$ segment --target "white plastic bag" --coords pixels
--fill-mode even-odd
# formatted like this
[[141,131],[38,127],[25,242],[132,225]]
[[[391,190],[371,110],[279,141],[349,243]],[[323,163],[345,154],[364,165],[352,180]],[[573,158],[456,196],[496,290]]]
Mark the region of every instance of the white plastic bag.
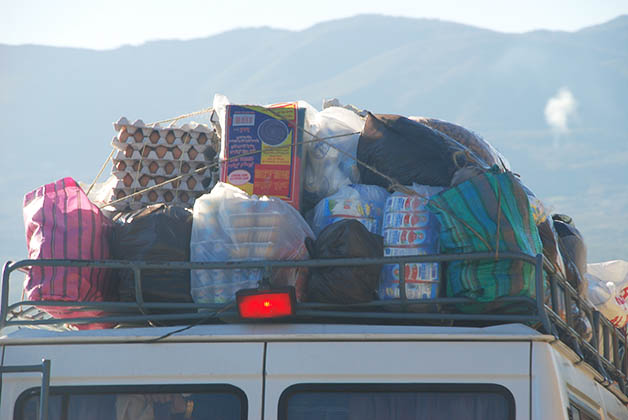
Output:
[[587,264],[588,293],[588,297],[592,304],[608,319],[616,326],[620,328],[624,327],[628,321],[628,262],[621,260],[614,260],[601,263],[591,264]]
[[[359,183],[359,172],[356,160],[357,150],[360,134],[366,121],[350,110],[338,107],[330,107],[312,116],[311,124],[312,134],[318,138],[326,140],[306,144],[306,157],[304,183],[304,189],[311,201],[316,202],[335,193],[344,185]],[[328,138],[335,136],[341,137]]]
[[[300,214],[292,206],[277,198],[250,196],[238,188],[225,183],[218,183],[209,194],[205,194],[195,201],[190,248],[192,262],[208,262],[248,260],[300,260],[309,258],[304,242],[306,237],[314,238],[312,231]],[[262,269],[230,269],[226,270],[192,270],[191,279],[191,293],[195,303],[224,303],[233,299],[236,291],[246,288],[256,288],[262,277]],[[272,286],[296,286],[297,298],[301,297],[304,290],[305,274],[303,269],[278,269],[273,271],[271,281]]]

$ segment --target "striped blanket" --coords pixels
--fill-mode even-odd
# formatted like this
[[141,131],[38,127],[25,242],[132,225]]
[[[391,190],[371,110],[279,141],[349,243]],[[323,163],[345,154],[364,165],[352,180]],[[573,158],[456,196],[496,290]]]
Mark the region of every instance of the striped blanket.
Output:
[[[441,225],[440,238],[441,253],[456,254],[474,252],[522,252],[532,256],[542,253],[542,244],[533,217],[527,196],[518,180],[509,172],[499,173],[495,168],[432,197],[427,207],[437,215]],[[535,297],[534,267],[530,264],[522,261],[505,259],[483,261],[458,261],[448,264],[446,272],[447,286],[447,297],[469,297],[481,302],[492,302],[501,297],[510,296]]]

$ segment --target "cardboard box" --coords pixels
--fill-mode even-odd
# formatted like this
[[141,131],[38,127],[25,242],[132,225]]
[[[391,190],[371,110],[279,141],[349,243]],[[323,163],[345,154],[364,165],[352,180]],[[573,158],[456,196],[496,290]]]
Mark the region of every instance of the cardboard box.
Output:
[[303,137],[302,129],[303,123],[296,103],[284,103],[268,107],[247,105],[228,105],[226,111],[225,126],[221,152],[221,167],[220,180],[235,186],[250,194],[271,196],[283,199],[300,211],[301,205],[301,194],[303,151],[300,141]]

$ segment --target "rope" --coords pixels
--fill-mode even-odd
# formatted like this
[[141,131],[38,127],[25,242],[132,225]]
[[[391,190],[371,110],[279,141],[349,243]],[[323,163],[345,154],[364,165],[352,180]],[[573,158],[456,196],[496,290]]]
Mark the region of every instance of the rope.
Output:
[[[147,146],[147,142],[144,142],[144,143],[140,151],[140,159],[139,159],[137,168],[135,172],[135,176],[133,182],[137,185],[139,184],[139,174],[142,167],[143,162],[144,158],[144,152]],[[138,192],[137,191],[137,186],[134,189],[134,193]],[[140,128],[136,128],[140,130],[142,129]]]
[[157,124],[161,124],[165,123],[178,121],[178,120],[206,113],[213,111],[213,107],[209,107],[201,110],[186,114],[181,115],[177,117],[172,118],[159,121],[148,124],[148,126],[153,126]]
[[[362,165],[376,174],[387,180],[390,184],[389,188],[400,188],[395,191],[409,193],[413,191],[407,187],[402,185],[395,179],[381,172],[375,168],[359,160],[354,156],[347,152],[326,141],[327,138],[319,138],[315,135],[304,128],[296,126],[292,121],[284,120],[282,116],[277,113],[271,108],[267,108],[268,111],[279,119],[289,124],[296,130],[300,130],[311,137],[316,141],[320,141],[339,152],[352,160],[355,160],[358,164]],[[361,134],[361,132],[351,133],[352,134]],[[418,195],[415,191],[414,195]]]
[[108,163],[112,158],[114,154],[116,149],[112,148],[111,152],[103,164],[100,170],[95,178],[89,187],[85,195],[89,195],[94,186],[97,182],[99,178],[102,174]]
[[[121,198],[102,205],[98,208],[103,208],[110,205],[116,204],[144,193],[163,186],[189,176],[189,174],[184,174],[166,180],[161,183],[146,188]],[[223,162],[227,162],[244,157],[255,155],[262,152],[260,149],[255,151],[243,153],[236,155],[224,160]],[[213,168],[219,165],[219,163],[212,163],[196,169],[191,173],[201,173],[207,169]],[[348,133],[326,137],[325,139],[330,139],[343,137],[358,134],[360,133],[357,132]],[[321,140],[310,140],[296,143],[297,144],[307,144],[317,142]],[[294,145],[285,145],[281,146],[276,146],[275,149],[286,148],[290,148]]]
[[[394,178],[387,175],[370,165],[361,161],[349,153],[327,141],[332,139],[361,134],[359,131],[320,138],[315,135],[304,128],[298,126],[291,121],[286,120],[271,108],[265,110],[272,114],[278,119],[290,125],[293,129],[298,130],[312,137],[312,140],[297,142],[289,145],[279,146],[275,148],[289,148],[299,145],[321,142],[325,144],[347,157],[388,181],[390,190],[397,191],[407,195],[417,196],[427,201],[431,198],[422,195],[407,186],[402,185]],[[121,202],[189,176],[189,174],[174,177],[163,182],[110,202],[100,206],[101,209],[107,206]],[[470,231],[491,251],[491,246],[480,233],[462,219],[454,214],[449,214],[461,223]],[[212,111],[213,107],[170,119],[157,122],[152,124],[168,122]],[[239,154],[228,158],[222,161],[224,163],[244,157],[262,153],[262,149],[256,151]],[[220,163],[214,163],[195,169],[192,173],[200,173],[208,169],[216,167]],[[500,197],[498,200],[498,232],[499,234],[501,210],[501,190],[499,190]],[[443,212],[448,212],[436,203],[432,203]],[[497,243],[496,250],[496,256],[498,256],[498,247],[499,243]],[[454,160],[458,154],[454,154]]]
[[499,246],[500,238],[501,216],[501,189],[499,183],[497,183],[498,195],[498,199],[497,204],[498,208],[497,217],[497,230],[496,235],[495,256],[496,262],[499,258]]
[[[153,126],[164,123],[178,121],[178,120],[206,113],[213,111],[213,107],[209,107],[204,109],[190,113],[181,115],[177,117],[172,118],[155,122],[148,124],[148,126]],[[115,152],[116,148],[113,148],[109,156],[105,161],[102,166],[98,174],[93,181],[90,186],[86,194],[88,196],[92,189],[102,174],[105,168],[109,161],[113,156]],[[140,156],[140,163],[138,167],[138,171],[141,164],[142,156]],[[141,154],[143,154],[143,150],[142,148]]]
[[[303,128],[293,126],[293,128],[301,130],[315,139],[314,141],[322,141],[329,146],[365,167],[373,172],[389,181],[389,188],[407,195],[417,196],[427,201],[431,198],[422,195],[407,186],[402,185],[395,179],[381,172],[375,168],[361,161],[355,157],[341,149],[325,141],[325,139],[320,139]],[[485,240],[481,234],[480,234],[461,218],[454,214],[449,215],[454,218],[464,225],[468,229],[481,241],[482,241],[489,250],[491,249],[489,243]],[[283,121],[282,117],[270,109],[267,109],[273,114]],[[447,213],[449,213],[437,204],[433,203],[442,211]],[[286,121],[291,125],[294,124],[290,121]],[[456,155],[454,154],[453,158],[455,159]]]
[[[181,173],[181,170],[184,162],[182,158],[184,154],[184,149],[182,146],[181,150],[181,154],[179,158],[179,162],[178,173]],[[182,183],[182,179],[177,185],[175,189],[175,198],[177,197]],[[188,144],[190,139],[191,139],[191,135],[188,134],[190,133],[186,133],[187,135],[184,142],[184,146]]]

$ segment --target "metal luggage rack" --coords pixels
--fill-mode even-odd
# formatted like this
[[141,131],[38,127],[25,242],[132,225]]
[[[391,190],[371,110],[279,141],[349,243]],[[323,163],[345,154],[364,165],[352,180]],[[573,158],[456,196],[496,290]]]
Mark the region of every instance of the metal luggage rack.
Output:
[[[407,299],[405,287],[405,264],[412,263],[495,260],[495,253],[447,254],[374,258],[347,258],[294,261],[237,261],[212,263],[206,262],[174,262],[63,260],[26,260],[5,263],[2,279],[2,298],[0,304],[0,329],[7,327],[27,327],[65,329],[71,324],[107,323],[119,325],[163,325],[242,322],[233,304],[211,304],[156,302],[145,302],[142,296],[142,271],[149,269],[188,270],[263,269],[263,282],[271,277],[273,269],[297,267],[312,268],[392,264],[399,264],[400,298],[391,300],[376,300],[368,303],[354,304],[298,303],[295,315],[285,322],[320,322],[419,325],[478,326],[511,323],[523,323],[555,337],[570,348],[579,360],[575,363],[587,362],[599,375],[598,381],[628,402],[628,340],[624,330],[619,330],[578,293],[566,280],[541,254],[533,257],[523,253],[499,252],[499,259],[511,259],[523,261],[534,266],[535,297],[506,297],[490,304],[490,310],[481,311],[477,308],[489,308],[485,303],[466,298]],[[136,300],[132,302],[115,302],[19,301],[9,305],[9,281],[12,273],[34,267],[83,267],[132,270],[133,274]],[[74,311],[101,310],[108,315],[98,317],[54,318],[44,312],[45,307],[67,307]],[[571,308],[576,308],[591,323],[593,335],[589,340],[584,335]]]

